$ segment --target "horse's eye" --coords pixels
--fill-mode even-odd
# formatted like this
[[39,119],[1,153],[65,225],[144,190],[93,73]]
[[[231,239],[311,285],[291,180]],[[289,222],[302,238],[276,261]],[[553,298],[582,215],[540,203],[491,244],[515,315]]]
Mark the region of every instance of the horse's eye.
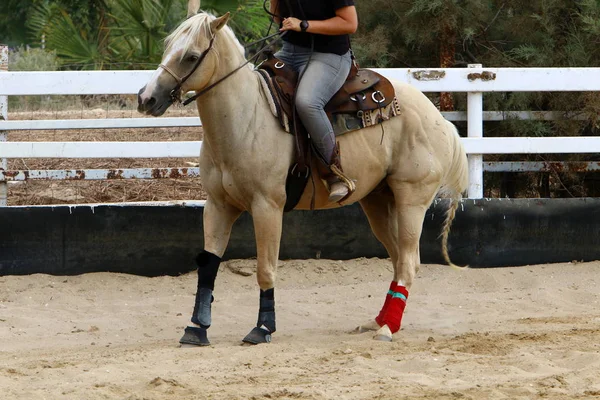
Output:
[[197,61],[199,57],[195,55],[191,55],[187,57],[187,61],[191,62],[195,62]]

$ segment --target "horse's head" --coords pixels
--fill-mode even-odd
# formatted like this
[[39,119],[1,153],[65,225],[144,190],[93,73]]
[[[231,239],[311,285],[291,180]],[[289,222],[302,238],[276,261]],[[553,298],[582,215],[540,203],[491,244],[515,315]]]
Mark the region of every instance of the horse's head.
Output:
[[[188,19],[181,24],[174,32],[165,39],[165,49],[160,66],[147,84],[138,92],[138,111],[149,115],[158,116],[162,115],[174,101],[180,97],[181,93],[193,90],[200,90],[208,85],[216,70],[218,61],[213,45],[215,37],[228,21],[229,13],[219,18],[213,17],[205,13],[196,14],[197,8],[188,10]],[[195,3],[199,6],[199,2],[189,1]]]

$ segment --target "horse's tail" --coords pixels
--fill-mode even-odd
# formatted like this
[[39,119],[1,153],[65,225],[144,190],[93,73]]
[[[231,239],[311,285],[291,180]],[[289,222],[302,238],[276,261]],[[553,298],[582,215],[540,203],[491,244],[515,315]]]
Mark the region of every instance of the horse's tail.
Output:
[[455,217],[456,211],[462,198],[463,193],[466,191],[468,184],[468,163],[466,154],[456,127],[452,123],[448,122],[454,134],[452,135],[453,139],[452,143],[453,147],[452,160],[440,191],[443,196],[450,198],[450,205],[447,211],[441,234],[442,242],[442,253],[447,264],[455,268],[461,268],[451,262],[448,252],[448,238],[452,222]]

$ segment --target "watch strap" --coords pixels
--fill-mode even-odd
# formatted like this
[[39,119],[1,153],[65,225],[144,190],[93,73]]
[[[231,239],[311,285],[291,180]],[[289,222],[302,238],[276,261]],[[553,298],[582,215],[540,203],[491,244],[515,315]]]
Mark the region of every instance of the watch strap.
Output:
[[306,32],[309,26],[309,24],[307,20],[302,20],[300,24],[300,27],[302,32]]

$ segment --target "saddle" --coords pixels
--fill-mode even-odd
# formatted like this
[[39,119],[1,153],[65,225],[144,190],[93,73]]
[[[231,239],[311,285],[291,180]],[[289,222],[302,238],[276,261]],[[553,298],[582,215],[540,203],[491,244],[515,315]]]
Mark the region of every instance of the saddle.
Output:
[[[396,101],[394,88],[388,79],[370,69],[359,69],[354,61],[350,72],[343,86],[332,98],[325,107],[325,111],[334,128],[336,135],[382,122],[397,114],[399,109]],[[296,161],[290,168],[286,184],[287,198],[284,210],[288,211],[294,208],[305,189],[310,173],[310,141],[306,130],[297,116],[293,103],[299,75],[289,66],[269,52],[266,59],[257,69],[266,83],[271,95],[276,114],[282,127],[295,136],[295,153]],[[339,144],[335,150],[336,165],[330,165],[331,170],[336,169],[336,175],[347,181],[351,194],[355,187],[353,182],[347,179],[343,173],[339,156]],[[321,160],[326,166],[330,160]]]
[[[354,62],[349,74],[343,86],[332,98],[325,107],[325,111],[333,125],[336,126],[336,116],[340,114],[352,114],[361,119],[366,111],[380,110],[390,105],[395,99],[395,93],[394,88],[389,80],[383,76],[369,69],[359,69]],[[271,53],[267,53],[267,59],[258,68],[258,70],[267,72],[270,79],[270,86],[282,126],[287,129],[283,118],[287,117],[288,121],[294,120],[293,109],[293,101],[298,79],[298,75],[293,69],[277,58]],[[290,129],[290,133],[299,134]],[[389,119],[383,116],[382,120]],[[363,127],[359,125],[356,129]]]

